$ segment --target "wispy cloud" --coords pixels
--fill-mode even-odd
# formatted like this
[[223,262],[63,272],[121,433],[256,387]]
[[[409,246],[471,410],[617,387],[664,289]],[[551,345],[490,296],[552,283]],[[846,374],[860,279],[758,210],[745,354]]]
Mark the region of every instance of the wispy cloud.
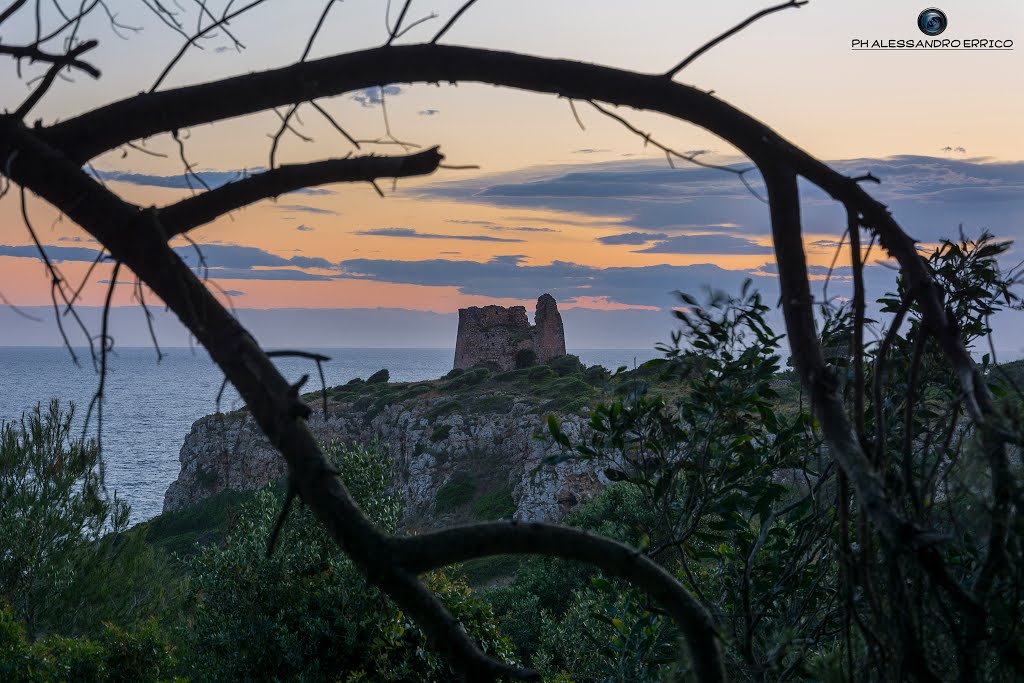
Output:
[[509,226],[496,224],[492,221],[480,220],[456,219],[446,219],[446,222],[458,224],[482,226],[487,230],[509,232],[556,233],[561,231],[547,227]]
[[[68,261],[73,262],[94,262],[101,252],[97,250],[85,247],[73,247],[54,245],[44,245],[44,249],[49,259],[56,262]],[[21,258],[33,258],[41,260],[38,249],[33,245],[0,245],[0,256],[5,256]]]
[[388,85],[384,86],[374,86],[360,90],[351,95],[351,98],[365,107],[375,107],[381,104],[384,97],[390,97],[399,95],[402,91],[402,87],[397,85]]
[[[678,289],[697,291],[708,281],[721,288],[737,287],[748,274],[740,271],[729,271],[713,265],[628,267],[601,268],[561,261],[536,266],[524,265],[520,258],[498,257],[486,262],[462,261],[439,259],[412,261],[357,259],[342,262],[344,277],[396,283],[432,286],[455,287],[464,294],[502,298],[525,299],[536,297],[537,292],[550,291],[559,301],[572,302],[577,297],[605,297],[614,303],[669,306],[676,302],[670,293]],[[760,277],[768,287],[774,288],[774,277]]]
[[298,212],[326,215],[338,215],[338,212],[333,210],[306,205],[292,204],[276,204],[275,208],[283,211]]
[[669,236],[644,249],[636,250],[636,253],[695,254],[773,254],[773,249],[749,239],[719,233],[715,234]]
[[[190,189],[203,190],[205,186],[216,188],[247,177],[264,170],[263,168],[222,171],[199,171],[193,174],[161,175],[147,174],[123,171],[111,171],[97,170],[88,172],[105,181],[126,183],[135,185],[176,189]],[[323,188],[303,188],[285,194],[320,195],[333,195],[334,191]]]
[[[198,245],[202,259],[194,246],[180,246],[173,249],[185,263],[201,275],[216,279],[257,280],[293,280],[328,281],[336,278],[342,266],[323,258],[297,255],[286,258],[255,247],[208,243]],[[101,252],[91,248],[54,245],[45,245],[44,249],[51,260],[57,262],[73,262],[92,263]],[[0,245],[0,257],[8,257],[41,259],[34,245]],[[306,272],[309,270],[329,271],[326,273]]]
[[303,224],[296,226],[295,230],[303,232],[312,231],[316,230],[315,229],[315,228]]
[[486,229],[496,231],[515,232],[538,233],[556,233],[560,231],[552,228],[544,227],[514,226],[491,225],[486,227]]
[[610,245],[643,245],[658,240],[663,240],[668,238],[668,234],[660,233],[631,232],[622,234],[598,237],[597,241],[603,244]]
[[412,228],[386,227],[357,231],[353,234],[368,236],[423,239],[479,241],[485,242],[518,243],[526,241],[522,239],[502,238],[486,235],[453,235],[434,233],[424,233]]
[[[595,227],[617,224],[636,232],[693,233],[696,226],[714,226],[747,236],[767,237],[770,231],[767,207],[749,192],[734,174],[703,168],[669,168],[647,160],[579,164],[553,174],[549,167],[437,184],[423,190],[425,196],[498,206],[561,212],[576,222],[592,216]],[[909,234],[927,242],[954,235],[961,221],[969,231],[987,228],[1001,237],[1024,239],[1024,162],[998,162],[960,157],[954,146],[957,157],[903,156],[832,161],[828,164],[845,175],[856,176],[870,172],[882,182],[870,192],[887,205]],[[840,234],[847,224],[841,208],[821,191],[801,181],[804,224],[808,232]],[[757,191],[764,195],[763,182],[754,174],[748,176]]]

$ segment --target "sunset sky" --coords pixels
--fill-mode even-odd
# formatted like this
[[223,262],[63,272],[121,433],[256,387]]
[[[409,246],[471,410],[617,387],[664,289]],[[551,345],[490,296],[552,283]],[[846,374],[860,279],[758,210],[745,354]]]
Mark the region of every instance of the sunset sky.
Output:
[[[659,152],[586,105],[578,105],[583,131],[564,99],[478,85],[437,86],[396,84],[382,90],[393,134],[404,141],[441,148],[448,164],[481,166],[479,170],[441,170],[430,177],[382,184],[383,199],[368,185],[333,185],[260,203],[193,232],[219,289],[263,341],[324,346],[453,346],[455,310],[470,305],[532,303],[547,290],[565,311],[569,347],[645,346],[668,337],[673,290],[698,291],[706,285],[734,290],[748,276],[774,300],[775,285],[767,209],[733,174],[694,168],[670,169]],[[771,15],[699,59],[678,76],[763,120],[794,143],[851,175],[870,171],[884,182],[873,190],[910,234],[926,245],[956,235],[959,223],[970,236],[986,228],[1003,238],[1024,239],[1024,4],[1017,0],[950,0],[940,4],[951,22],[943,37],[1013,39],[1022,45],[1017,50],[851,51],[851,39],[921,38],[915,19],[926,3],[814,0],[808,6]],[[595,0],[478,0],[443,42],[580,60],[645,71],[663,71],[708,39],[771,3]],[[117,0],[118,22],[143,29],[118,37],[98,12],[83,33],[102,42],[91,55],[103,78],[59,82],[33,114],[46,124],[147,89],[185,40],[137,2]],[[221,32],[188,54],[161,87],[166,88],[290,64],[298,59],[325,3],[271,1],[232,23],[231,30],[247,47],[238,52]],[[60,343],[48,307],[50,284],[23,225],[16,191],[0,200],[0,295],[43,322],[0,311],[0,345]],[[183,131],[188,159],[212,185],[265,166],[278,117],[269,113]],[[126,148],[93,160],[96,173],[127,199],[145,205],[165,205],[189,194],[175,142],[167,134],[144,142],[163,159]],[[311,54],[316,57],[380,45],[387,38],[384,0],[347,0],[335,3]],[[97,249],[84,232],[32,198],[28,209],[46,247],[69,281],[81,280]],[[708,150],[705,161],[743,164],[728,145],[694,126],[639,112],[617,112],[677,150]],[[343,156],[353,150],[311,107],[300,108],[296,128],[313,142],[286,135],[278,157],[281,163]],[[827,268],[844,225],[842,212],[817,192],[805,191],[806,245],[817,275]],[[385,134],[379,87],[322,102],[353,136],[373,140]],[[440,15],[400,39],[401,44],[428,40],[463,0],[415,0],[408,16]],[[9,61],[0,61],[0,87],[6,108],[15,108],[29,89]],[[1020,314],[1007,314],[999,325],[1001,349],[1024,356]],[[95,269],[82,304],[96,307],[106,294],[109,264]],[[29,12],[4,27],[4,42],[17,43],[36,30]],[[125,308],[120,329],[129,342],[143,339],[144,322]],[[893,277],[883,263],[867,269],[872,293],[881,294]],[[181,1],[183,24],[194,27],[198,3]],[[134,308],[130,287],[118,288],[115,304]],[[832,294],[842,294],[846,276],[840,268]],[[392,146],[366,146],[366,151],[400,153]],[[29,79],[42,69],[31,65],[23,71]],[[1015,248],[1006,265],[1023,258]]]

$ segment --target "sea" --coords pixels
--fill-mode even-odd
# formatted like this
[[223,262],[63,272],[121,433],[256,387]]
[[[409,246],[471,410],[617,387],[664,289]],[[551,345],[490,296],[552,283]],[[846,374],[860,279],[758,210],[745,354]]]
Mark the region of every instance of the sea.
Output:
[[[102,442],[106,489],[131,503],[133,523],[149,519],[161,512],[165,490],[179,473],[179,450],[194,421],[217,410],[216,396],[224,378],[203,349],[177,348],[164,349],[160,362],[152,348],[119,348],[109,354],[102,425]],[[78,351],[80,365],[75,364],[67,350],[59,347],[0,347],[0,422],[18,420],[35,406],[57,398],[66,408],[73,404],[75,435],[82,435],[85,415],[100,379],[85,349]],[[364,378],[385,367],[392,381],[417,381],[440,378],[452,368],[454,349],[341,348],[337,349],[310,349],[331,358],[323,364],[327,387],[338,385],[358,376]],[[612,370],[622,366],[632,367],[658,355],[654,349],[569,349],[587,365],[602,365]],[[319,380],[313,361],[281,357],[275,361],[284,376],[294,382],[307,373],[311,378],[304,388],[315,389]],[[231,387],[221,398],[221,410],[231,410],[244,405]],[[92,416],[86,436],[96,437],[97,420]]]

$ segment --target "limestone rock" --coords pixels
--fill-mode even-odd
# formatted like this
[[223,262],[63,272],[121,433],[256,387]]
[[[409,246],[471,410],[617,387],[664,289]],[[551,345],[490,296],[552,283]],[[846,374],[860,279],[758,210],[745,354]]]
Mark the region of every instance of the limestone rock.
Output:
[[[553,466],[538,467],[544,459],[557,453],[557,446],[534,435],[544,428],[542,415],[528,411],[530,406],[518,402],[508,411],[431,417],[432,410],[448,399],[441,398],[387,406],[375,413],[357,410],[351,404],[334,404],[328,418],[315,411],[308,424],[321,443],[335,439],[345,442],[381,442],[393,461],[394,489],[404,499],[404,527],[416,530],[464,520],[437,514],[434,505],[439,490],[456,476],[472,479],[479,494],[497,491],[508,492],[515,507],[513,518],[524,521],[558,522],[577,504],[589,499],[608,482],[599,468],[589,462],[566,462]],[[221,415],[202,417],[193,426],[180,451],[181,472],[165,493],[164,511],[179,510],[226,489],[243,490],[256,489],[285,476],[285,464],[248,414]],[[578,414],[558,415],[565,433],[575,436],[585,429],[586,419]],[[448,427],[444,439],[436,439],[437,427]]]

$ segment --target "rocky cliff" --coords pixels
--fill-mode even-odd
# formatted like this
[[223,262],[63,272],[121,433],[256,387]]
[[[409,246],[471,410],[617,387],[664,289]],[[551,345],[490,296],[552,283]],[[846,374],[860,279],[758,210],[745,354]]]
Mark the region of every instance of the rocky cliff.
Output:
[[524,306],[505,307],[497,306],[471,307],[459,310],[459,321],[456,343],[454,367],[464,369],[485,363],[503,372],[518,367],[521,352],[532,352],[532,360],[544,363],[566,355],[563,323],[554,298],[549,294],[543,294],[537,301],[534,325],[530,326]]
[[[317,409],[310,421],[311,430],[323,441],[381,442],[394,462],[395,488],[405,499],[405,526],[415,529],[471,519],[512,518],[527,521],[556,521],[606,483],[602,472],[589,463],[567,463],[539,468],[545,457],[556,454],[556,446],[536,435],[543,430],[545,413],[558,414],[568,435],[578,434],[586,425],[585,408],[598,392],[571,355],[560,367],[562,374],[545,365],[495,375],[482,367],[466,372],[456,370],[440,381],[403,384],[369,384],[356,381],[332,390],[326,419],[317,397],[310,396],[310,404]],[[164,511],[178,510],[224,489],[256,489],[285,475],[283,462],[245,413],[206,416],[194,424],[180,451],[181,472],[165,494]],[[590,379],[604,375],[591,372]]]

